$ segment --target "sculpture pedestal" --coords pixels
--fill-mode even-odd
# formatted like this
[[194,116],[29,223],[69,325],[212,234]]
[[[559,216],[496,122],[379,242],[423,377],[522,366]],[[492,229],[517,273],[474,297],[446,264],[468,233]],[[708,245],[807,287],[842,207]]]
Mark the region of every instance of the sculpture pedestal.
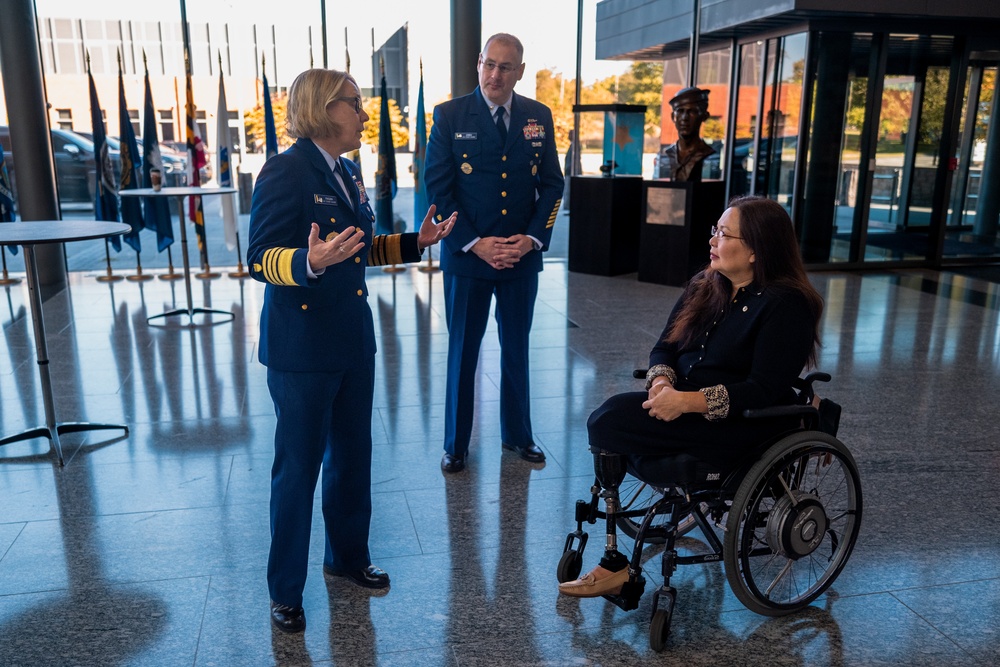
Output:
[[635,272],[638,266],[639,228],[642,203],[643,182],[641,177],[626,176],[620,177],[574,176],[571,181],[570,194],[569,260],[568,267],[570,271],[597,275],[610,276]]
[[709,262],[710,229],[718,220],[725,208],[725,183],[721,181],[687,182],[659,181],[646,181],[643,188],[638,270],[639,281],[676,286],[682,285]]

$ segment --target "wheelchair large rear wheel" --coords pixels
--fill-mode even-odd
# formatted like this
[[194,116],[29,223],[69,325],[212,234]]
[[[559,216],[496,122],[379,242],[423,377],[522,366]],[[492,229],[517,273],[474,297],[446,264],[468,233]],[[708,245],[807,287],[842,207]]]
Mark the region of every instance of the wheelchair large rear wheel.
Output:
[[[623,510],[633,510],[650,507],[663,496],[663,490],[647,484],[628,474],[619,486],[619,500]],[[653,545],[665,543],[665,534],[664,526],[667,522],[667,515],[657,515],[649,526],[644,542]],[[616,523],[622,533],[634,540],[638,533],[643,517],[628,517],[618,515],[616,519]],[[694,514],[688,513],[677,520],[677,537],[684,535],[692,530],[696,525]]]
[[735,594],[748,609],[766,616],[781,616],[803,608],[824,592],[839,575],[850,556],[857,538],[862,516],[862,490],[856,464],[849,450],[834,437],[815,431],[804,431],[787,436],[770,447],[741,482],[730,509],[724,544],[724,559],[727,578]]

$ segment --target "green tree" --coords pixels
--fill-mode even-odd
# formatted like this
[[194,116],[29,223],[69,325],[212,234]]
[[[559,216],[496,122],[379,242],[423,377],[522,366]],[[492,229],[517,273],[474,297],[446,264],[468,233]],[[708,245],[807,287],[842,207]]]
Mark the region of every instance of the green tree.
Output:
[[[265,126],[264,119],[263,98],[261,98],[253,108],[244,114],[244,123],[248,146],[252,152],[265,152]],[[287,134],[286,123],[286,108],[287,96],[284,92],[271,96],[271,102],[274,118],[279,152],[290,146],[292,142]]]
[[645,121],[645,133],[649,136],[658,136],[661,124],[661,117],[663,101],[663,61],[637,61],[632,64],[627,72],[618,77],[617,88],[617,101],[620,103],[646,106]]
[[[371,146],[373,151],[377,150],[379,142],[379,131],[381,112],[381,96],[365,99],[362,106],[369,117],[362,135],[362,142]],[[393,139],[393,144],[395,148],[407,147],[409,143],[409,134],[408,129],[402,126],[402,114],[395,100],[390,98],[388,103]]]

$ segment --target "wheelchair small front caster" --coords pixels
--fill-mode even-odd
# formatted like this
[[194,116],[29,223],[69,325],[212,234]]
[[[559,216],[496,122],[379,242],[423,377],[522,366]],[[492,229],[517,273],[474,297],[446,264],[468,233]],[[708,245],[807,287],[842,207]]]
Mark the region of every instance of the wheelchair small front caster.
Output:
[[563,583],[576,580],[579,576],[582,568],[582,556],[581,552],[573,549],[564,552],[557,566],[557,578],[560,583]]
[[649,639],[651,648],[657,652],[662,652],[665,648],[670,629],[676,596],[676,590],[671,587],[665,591],[658,591],[654,599],[654,612],[651,618]]

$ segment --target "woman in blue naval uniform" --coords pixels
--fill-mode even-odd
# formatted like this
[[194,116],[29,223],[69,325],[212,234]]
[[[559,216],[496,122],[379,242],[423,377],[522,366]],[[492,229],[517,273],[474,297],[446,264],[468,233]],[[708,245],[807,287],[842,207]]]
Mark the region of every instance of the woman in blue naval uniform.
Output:
[[325,527],[324,573],[331,576],[343,576],[366,588],[388,588],[389,576],[370,562],[368,540],[371,511],[371,428],[376,344],[365,279],[366,266],[418,261],[423,249],[448,235],[456,216],[435,225],[432,206],[417,233],[372,236],[374,217],[357,165],[338,156],[358,148],[367,118],[356,81],[347,73],[313,68],[299,75],[290,88],[287,109],[288,132],[298,140],[291,148],[264,163],[253,193],[247,261],[254,279],[267,283],[260,320],[259,360],[267,367],[268,385],[277,416],[270,508],[271,544],[267,571],[272,623],[284,632],[301,632],[305,627],[302,596],[306,578],[314,490],[322,467],[322,504]]

